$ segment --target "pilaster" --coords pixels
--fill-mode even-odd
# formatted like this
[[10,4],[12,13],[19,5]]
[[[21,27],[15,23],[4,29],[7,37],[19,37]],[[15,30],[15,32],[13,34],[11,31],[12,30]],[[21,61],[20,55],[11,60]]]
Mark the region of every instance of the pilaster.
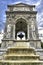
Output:
[[29,23],[27,26],[27,37],[29,40]]
[[15,39],[15,23],[13,26],[13,39]]

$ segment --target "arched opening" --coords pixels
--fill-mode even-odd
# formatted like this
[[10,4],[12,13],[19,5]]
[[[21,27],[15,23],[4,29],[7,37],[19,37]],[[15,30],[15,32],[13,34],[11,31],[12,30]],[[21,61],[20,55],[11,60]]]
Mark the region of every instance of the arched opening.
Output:
[[25,34],[25,39],[27,39],[27,24],[25,20],[21,18],[16,21],[15,30],[15,37],[17,40],[17,36],[18,32],[24,32]]

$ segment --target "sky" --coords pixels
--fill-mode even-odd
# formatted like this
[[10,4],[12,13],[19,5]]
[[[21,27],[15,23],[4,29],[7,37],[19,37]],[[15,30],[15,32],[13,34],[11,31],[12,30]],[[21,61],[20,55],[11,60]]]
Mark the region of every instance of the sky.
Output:
[[7,10],[7,5],[10,4],[23,3],[29,4],[32,5],[32,4],[36,6],[35,9],[37,10],[37,14],[36,18],[39,31],[41,28],[43,31],[43,0],[0,0],[0,31],[4,30],[5,25],[6,21],[6,15],[5,11]]

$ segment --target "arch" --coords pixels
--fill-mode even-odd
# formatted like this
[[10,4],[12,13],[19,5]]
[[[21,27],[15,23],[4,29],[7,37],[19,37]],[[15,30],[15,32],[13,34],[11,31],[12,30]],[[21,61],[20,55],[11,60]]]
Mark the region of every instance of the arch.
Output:
[[17,38],[17,33],[21,31],[24,32],[25,32],[25,36],[27,40],[27,23],[25,19],[21,18],[20,18],[16,20],[15,29],[15,38]]
[[28,24],[28,20],[26,18],[22,17],[19,17],[15,19],[15,25],[18,21],[19,20],[23,20],[27,23],[25,24]]

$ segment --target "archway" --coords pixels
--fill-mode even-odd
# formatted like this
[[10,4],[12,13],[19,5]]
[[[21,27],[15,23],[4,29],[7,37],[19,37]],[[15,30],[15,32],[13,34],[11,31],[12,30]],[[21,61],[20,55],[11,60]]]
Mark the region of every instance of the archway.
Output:
[[15,26],[15,37],[17,40],[17,33],[20,32],[24,32],[25,33],[25,37],[27,40],[27,25],[26,20],[25,20],[21,18],[17,20]]

